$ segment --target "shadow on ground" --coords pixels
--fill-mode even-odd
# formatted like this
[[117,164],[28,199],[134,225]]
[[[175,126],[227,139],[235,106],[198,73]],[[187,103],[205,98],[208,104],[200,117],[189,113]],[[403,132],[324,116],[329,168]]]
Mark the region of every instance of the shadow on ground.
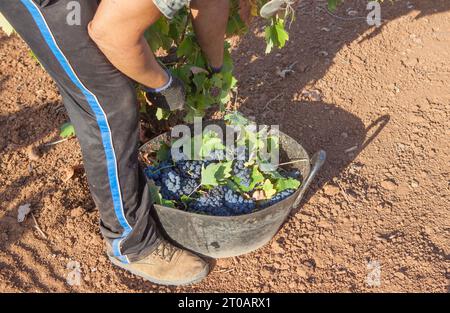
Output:
[[[329,103],[320,100],[314,101],[299,98],[299,93],[309,85],[323,77],[333,63],[333,59],[342,48],[358,39],[362,34],[366,34],[361,40],[367,40],[381,34],[383,27],[376,29],[368,27],[364,20],[348,20],[332,17],[324,10],[324,1],[303,0],[298,5],[297,12],[298,20],[292,25],[290,42],[279,57],[274,53],[265,57],[263,39],[255,34],[261,31],[257,27],[244,38],[233,53],[236,63],[236,75],[240,82],[239,97],[244,100],[240,108],[244,114],[255,117],[257,122],[263,124],[281,124],[281,130],[300,142],[310,154],[321,149],[327,150],[328,158],[326,165],[312,185],[304,200],[305,202],[326,183],[341,173],[350,163],[380,132],[389,121],[389,116],[380,116],[366,127],[360,118]],[[44,103],[32,108],[20,111],[12,116],[0,115],[0,153],[4,153],[7,146],[13,150],[37,143],[55,129],[58,125],[30,136],[33,131],[33,125],[29,124],[28,117],[43,115],[50,119],[55,118],[55,103]],[[407,7],[407,1],[398,1],[393,4],[385,2],[382,7],[385,24],[414,10],[419,12],[416,19],[450,10],[450,0],[429,1],[408,1],[414,8]],[[13,269],[9,264],[0,264],[0,268],[6,272],[8,277],[21,289],[30,290],[35,287],[45,291],[50,291],[49,287],[41,284],[38,273],[32,269],[30,264],[26,264],[3,244],[1,250],[11,252],[11,257],[16,265]],[[154,291],[159,288],[117,270],[120,281],[131,289],[143,291]],[[295,63],[296,76],[282,81],[273,79],[274,65],[285,67]],[[351,7],[365,14],[365,1],[346,1],[345,5],[336,12],[336,16],[344,16],[346,8]],[[28,277],[36,285],[32,287],[13,272],[21,268],[26,268]],[[54,188],[38,193],[31,201],[38,204],[45,193],[54,193]],[[20,185],[32,182],[32,178],[24,177],[13,183],[16,189]],[[19,242],[18,247],[34,256],[38,253],[33,249]],[[324,33],[319,30],[323,22],[332,25],[330,32]],[[10,186],[1,191],[0,199],[11,193],[14,188]],[[55,281],[64,282],[62,278],[51,268],[51,274]],[[11,216],[5,216],[0,221],[1,227],[10,222]],[[27,230],[20,230],[13,242],[17,242],[23,232],[32,230],[29,224]],[[1,77],[0,87],[1,89],[8,77]],[[346,137],[345,143],[352,142],[350,146],[343,144]],[[356,147],[351,153],[345,152]],[[1,41],[9,40],[2,36]],[[321,51],[327,52],[325,57]]]

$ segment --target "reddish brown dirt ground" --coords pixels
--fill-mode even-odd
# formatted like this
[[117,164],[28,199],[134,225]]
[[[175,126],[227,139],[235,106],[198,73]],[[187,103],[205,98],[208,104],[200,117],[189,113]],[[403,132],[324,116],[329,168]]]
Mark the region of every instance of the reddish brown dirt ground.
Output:
[[[59,126],[67,120],[60,98],[50,78],[30,56],[28,48],[17,36],[0,36],[0,291],[77,292],[165,292],[169,291],[222,292],[349,292],[448,291],[450,274],[449,257],[450,161],[449,157],[450,103],[450,1],[399,1],[394,4],[386,3],[382,7],[383,26],[378,29],[370,28],[363,19],[346,20],[331,16],[320,9],[324,1],[303,0],[297,6],[297,21],[292,25],[290,41],[285,49],[266,56],[261,32],[256,24],[252,32],[235,45],[236,74],[240,82],[238,105],[241,111],[267,124],[280,124],[281,129],[302,143],[310,153],[323,147],[330,157],[299,208],[295,209],[286,223],[269,245],[248,255],[219,260],[208,278],[194,286],[174,288],[156,286],[112,266],[105,256],[98,226],[98,214],[88,192],[79,147],[75,139],[51,147],[44,144],[57,139]],[[66,281],[69,260],[80,261],[82,274],[81,286],[69,286]],[[364,1],[347,1],[335,14],[349,19],[348,9],[356,10],[358,16],[366,16]],[[36,230],[32,216],[21,224],[16,221],[18,206],[30,202],[37,223],[44,234]],[[380,286],[367,285],[369,261],[379,262],[381,269]],[[277,66],[282,69],[292,64],[293,73],[282,79],[275,74]]]

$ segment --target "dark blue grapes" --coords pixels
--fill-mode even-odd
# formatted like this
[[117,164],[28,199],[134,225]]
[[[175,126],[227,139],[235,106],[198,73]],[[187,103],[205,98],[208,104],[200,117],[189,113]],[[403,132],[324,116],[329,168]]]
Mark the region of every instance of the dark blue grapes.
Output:
[[[248,191],[247,196],[238,191],[227,186],[221,185],[206,191],[200,185],[202,168],[217,161],[208,160],[204,161],[192,160],[183,160],[175,162],[169,160],[162,162],[156,166],[148,166],[144,171],[147,176],[154,181],[156,185],[160,187],[160,192],[163,198],[167,200],[174,200],[178,207],[191,212],[216,216],[234,216],[248,214],[258,209],[262,209],[271,206],[293,194],[295,190],[289,189],[276,194],[272,199],[255,202],[253,199],[246,199],[253,193]],[[232,169],[232,174],[236,179],[235,181],[241,186],[245,186],[249,187],[251,183],[251,169],[244,166],[246,161],[240,160],[235,160]],[[181,198],[188,195],[191,199],[187,204],[181,204]],[[284,175],[288,177],[294,177],[299,176],[297,172],[292,171]]]
[[190,177],[196,179],[202,178],[201,177],[201,172],[203,163],[202,161],[188,160],[189,161],[182,160],[184,161],[179,161],[176,163],[177,167],[182,175],[186,177]]
[[152,166],[148,166],[148,167],[144,169],[144,173],[145,173],[147,177],[155,181],[158,181],[160,178],[161,174],[159,168],[159,167]]
[[188,210],[193,212],[200,213],[217,216],[228,216],[231,214],[224,207],[224,188],[222,185],[211,190],[206,194],[204,194],[190,203],[188,207]]
[[181,196],[181,178],[175,171],[171,170],[171,171],[164,172],[161,177],[161,193],[162,197],[168,200],[176,200],[180,198]]
[[168,200],[179,200],[184,195],[189,195],[195,191],[200,183],[201,171],[201,161],[178,161],[175,167],[170,161],[165,161],[156,166],[148,166],[144,171],[147,176],[154,181],[156,185],[161,187],[161,193],[163,197]]
[[191,178],[182,178],[181,183],[181,195],[183,195],[190,196],[199,186],[199,181],[195,179]]
[[245,167],[245,161],[241,160],[236,160],[233,166],[233,167],[232,171],[234,176],[238,178],[240,186],[241,185],[247,187],[249,187],[251,182],[251,169]]
[[211,190],[189,204],[188,210],[194,212],[217,216],[231,216],[247,214],[253,211],[256,206],[254,200],[245,199],[240,195],[229,188],[225,186],[218,186]]
[[262,208],[265,208],[273,205],[283,200],[291,195],[296,191],[292,189],[288,189],[286,190],[285,190],[276,194],[275,196],[268,200],[261,201],[259,205],[261,209]]
[[225,192],[224,197],[224,201],[225,207],[232,211],[234,216],[235,215],[247,214],[254,210],[256,205],[254,201],[250,199],[245,199],[239,194],[228,188]]

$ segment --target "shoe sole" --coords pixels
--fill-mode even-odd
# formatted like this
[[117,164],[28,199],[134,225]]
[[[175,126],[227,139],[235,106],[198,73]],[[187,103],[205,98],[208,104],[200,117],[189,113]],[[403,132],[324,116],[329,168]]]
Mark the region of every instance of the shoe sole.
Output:
[[108,255],[111,262],[115,265],[132,273],[133,274],[143,278],[153,283],[161,285],[172,286],[182,286],[194,284],[204,279],[209,273],[210,268],[208,264],[204,270],[194,277],[190,279],[185,280],[171,281],[158,280],[148,275],[143,272],[132,269],[128,264],[125,264],[115,258]]

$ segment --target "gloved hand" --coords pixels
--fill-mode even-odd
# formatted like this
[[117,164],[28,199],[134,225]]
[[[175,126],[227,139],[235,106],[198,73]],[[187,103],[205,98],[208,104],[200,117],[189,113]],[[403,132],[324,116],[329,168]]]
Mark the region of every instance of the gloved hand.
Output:
[[160,90],[154,90],[147,88],[143,88],[146,92],[146,98],[154,105],[163,109],[173,111],[183,109],[185,105],[185,101],[186,95],[184,84],[181,80],[173,76],[169,73],[170,78],[168,84],[164,89]]

